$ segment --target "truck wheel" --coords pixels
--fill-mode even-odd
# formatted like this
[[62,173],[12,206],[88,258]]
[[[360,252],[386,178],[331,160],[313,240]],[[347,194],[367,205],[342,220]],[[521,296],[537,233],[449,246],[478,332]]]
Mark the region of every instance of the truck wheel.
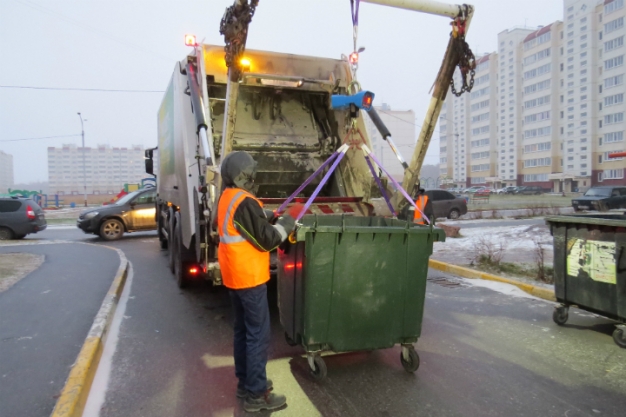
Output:
[[107,219],[101,224],[100,231],[100,235],[102,239],[109,241],[118,240],[123,236],[124,232],[124,226],[119,220],[115,219]]
[[168,262],[170,270],[173,274],[175,271],[174,266],[174,262],[176,254],[176,242],[174,233],[175,231],[175,219],[174,215],[173,210],[170,209],[169,214],[168,225],[167,230],[168,228]]
[[452,209],[448,215],[448,218],[454,220],[458,219],[460,217],[460,213],[458,209]]
[[189,278],[187,270],[190,263],[183,261],[183,257],[182,232],[180,229],[180,225],[177,223],[175,227],[174,234],[175,250],[171,251],[175,254],[174,265],[174,274],[178,287],[182,289],[186,287],[189,283]]
[[0,240],[9,240],[13,239],[13,233],[11,229],[4,227],[0,227]]
[[168,248],[168,242],[164,235],[163,234],[162,230],[164,226],[163,216],[162,215],[160,206],[157,206],[157,227],[158,235],[160,246],[160,248],[164,250]]

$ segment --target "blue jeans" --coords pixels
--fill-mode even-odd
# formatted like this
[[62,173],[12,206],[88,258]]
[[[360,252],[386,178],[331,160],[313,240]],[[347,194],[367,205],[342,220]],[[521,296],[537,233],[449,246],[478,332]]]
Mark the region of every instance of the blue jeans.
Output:
[[234,331],[234,346],[235,374],[239,381],[238,388],[243,388],[256,397],[266,392],[267,388],[266,366],[268,349],[270,340],[270,323],[266,283],[253,288],[238,290],[229,290],[235,314]]

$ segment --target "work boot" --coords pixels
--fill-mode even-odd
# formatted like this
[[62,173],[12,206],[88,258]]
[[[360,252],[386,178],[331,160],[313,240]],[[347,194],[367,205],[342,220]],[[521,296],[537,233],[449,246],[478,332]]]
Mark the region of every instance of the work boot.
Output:
[[283,395],[275,394],[268,390],[263,394],[259,396],[248,395],[245,400],[244,405],[244,410],[247,412],[257,412],[263,410],[274,410],[283,407],[286,403],[286,397]]
[[[246,398],[248,395],[247,389],[238,387],[237,390],[236,394],[237,398]],[[271,379],[267,379],[267,391],[272,391],[273,389],[273,383]]]

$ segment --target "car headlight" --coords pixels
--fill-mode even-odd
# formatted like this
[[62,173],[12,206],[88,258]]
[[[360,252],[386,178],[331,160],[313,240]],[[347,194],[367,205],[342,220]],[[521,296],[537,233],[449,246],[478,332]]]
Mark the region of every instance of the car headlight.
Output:
[[85,214],[84,217],[86,219],[90,219],[98,215],[100,213],[96,211],[94,212],[90,212]]

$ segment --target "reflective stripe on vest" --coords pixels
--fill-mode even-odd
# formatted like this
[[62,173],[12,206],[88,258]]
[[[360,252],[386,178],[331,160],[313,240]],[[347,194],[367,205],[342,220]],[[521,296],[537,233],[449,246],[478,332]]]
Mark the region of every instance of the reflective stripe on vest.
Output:
[[230,202],[227,210],[226,215],[221,226],[222,232],[220,236],[220,243],[229,244],[245,241],[244,237],[240,235],[228,235],[228,225],[232,218],[233,214],[233,207],[235,203],[244,192],[239,190],[235,195]]

